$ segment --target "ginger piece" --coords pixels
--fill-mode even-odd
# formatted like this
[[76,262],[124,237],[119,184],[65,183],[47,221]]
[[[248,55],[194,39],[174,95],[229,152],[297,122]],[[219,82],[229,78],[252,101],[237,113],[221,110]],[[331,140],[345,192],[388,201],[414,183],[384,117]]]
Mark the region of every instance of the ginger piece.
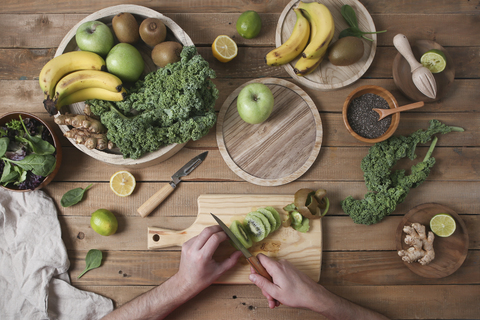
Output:
[[417,261],[422,265],[427,265],[435,258],[435,254],[433,246],[434,236],[433,232],[428,232],[428,238],[425,231],[425,226],[418,223],[412,223],[412,226],[406,226],[402,229],[407,235],[404,241],[406,244],[412,246],[406,250],[402,250],[398,251],[398,255],[401,256],[403,261],[410,263]]
[[89,149],[99,149],[97,150],[112,149],[113,147],[113,142],[109,141],[105,133],[93,133],[83,128],[74,128],[64,134],[65,137],[74,139],[77,144],[83,144]]
[[84,129],[92,133],[104,133],[108,130],[106,128],[100,121],[86,115],[75,114],[65,113],[67,114],[62,114],[56,117],[54,121],[60,125],[67,125],[72,126],[76,128]]

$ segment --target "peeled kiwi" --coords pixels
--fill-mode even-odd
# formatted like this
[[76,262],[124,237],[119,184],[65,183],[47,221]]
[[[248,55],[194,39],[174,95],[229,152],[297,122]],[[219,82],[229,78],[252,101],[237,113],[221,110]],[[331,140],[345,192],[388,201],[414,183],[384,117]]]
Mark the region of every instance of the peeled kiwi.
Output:
[[273,213],[268,210],[264,208],[260,208],[256,210],[265,216],[268,219],[271,226],[271,232],[275,231],[277,227],[277,223]]
[[265,237],[267,237],[270,233],[272,229],[271,225],[268,219],[264,215],[257,211],[253,211],[248,214],[247,215],[248,218],[248,215],[258,217],[262,222],[265,227]]
[[155,18],[148,18],[143,20],[139,28],[139,33],[142,40],[149,46],[153,47],[165,40],[167,31],[165,24],[159,19]]
[[164,67],[168,64],[180,61],[180,55],[182,51],[183,47],[180,43],[173,41],[166,41],[160,43],[156,45],[152,51],[151,56],[154,63],[159,67]]
[[245,217],[244,224],[245,228],[252,236],[253,241],[258,242],[262,240],[266,237],[266,229],[261,219],[256,216],[254,216],[249,214]]
[[264,209],[266,209],[271,212],[276,221],[276,225],[275,230],[277,230],[281,227],[282,223],[280,215],[273,207],[269,206]]
[[112,20],[112,26],[115,34],[119,42],[133,44],[137,42],[140,38],[139,31],[139,27],[138,23],[135,18],[132,14],[127,12],[123,12],[116,15]]
[[250,235],[240,221],[236,220],[230,225],[230,229],[232,232],[245,248],[250,248],[253,244],[253,242],[250,236]]
[[333,43],[329,50],[328,58],[330,62],[334,65],[339,66],[347,66],[352,64],[356,62],[362,58],[364,51],[364,45],[362,40],[357,37],[349,36],[340,39]]

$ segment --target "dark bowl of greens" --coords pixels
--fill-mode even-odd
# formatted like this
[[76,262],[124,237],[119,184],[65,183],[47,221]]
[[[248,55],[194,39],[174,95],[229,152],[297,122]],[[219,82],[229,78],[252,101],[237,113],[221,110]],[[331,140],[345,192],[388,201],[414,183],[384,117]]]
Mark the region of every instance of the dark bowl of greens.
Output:
[[3,188],[14,191],[22,192],[26,192],[42,188],[52,181],[60,168],[62,157],[62,153],[59,139],[49,125],[44,121],[38,117],[32,114],[23,112],[11,112],[3,115],[0,119],[0,184]]

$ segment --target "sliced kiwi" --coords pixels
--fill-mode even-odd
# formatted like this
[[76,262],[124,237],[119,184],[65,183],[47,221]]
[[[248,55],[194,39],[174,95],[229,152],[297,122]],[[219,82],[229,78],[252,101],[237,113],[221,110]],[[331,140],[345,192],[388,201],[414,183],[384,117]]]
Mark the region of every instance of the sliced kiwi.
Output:
[[310,227],[309,223],[309,219],[307,218],[303,218],[301,222],[297,223],[292,223],[292,225],[291,226],[296,230],[300,232],[304,233],[308,232]]
[[273,215],[273,213],[268,210],[264,208],[260,208],[256,210],[265,216],[269,221],[271,226],[271,232],[275,231],[277,228],[277,223],[275,218]]
[[265,227],[266,232],[265,237],[267,237],[270,233],[272,230],[271,224],[270,223],[267,217],[266,217],[261,213],[257,211],[253,211],[246,215],[252,215],[257,217],[261,220]]
[[272,213],[276,221],[276,226],[275,230],[277,230],[281,227],[282,223],[280,215],[273,207],[269,206],[264,209],[266,209]]
[[240,221],[236,220],[234,220],[230,226],[230,229],[232,232],[244,247],[248,249],[249,248],[253,245],[253,242],[250,236],[250,234],[245,228]]
[[266,229],[261,219],[256,216],[248,214],[245,218],[244,220],[244,224],[246,231],[250,233],[253,241],[258,242],[264,239],[266,235]]

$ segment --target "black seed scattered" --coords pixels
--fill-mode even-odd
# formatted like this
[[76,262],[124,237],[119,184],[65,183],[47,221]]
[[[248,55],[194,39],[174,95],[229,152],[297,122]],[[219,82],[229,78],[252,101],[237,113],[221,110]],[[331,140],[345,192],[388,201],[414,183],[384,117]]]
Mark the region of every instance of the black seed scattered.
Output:
[[348,108],[347,117],[348,122],[353,131],[364,138],[373,139],[379,137],[385,133],[391,124],[392,119],[391,115],[379,121],[378,122],[379,117],[378,113],[372,110],[373,108],[384,109],[388,109],[389,107],[388,102],[383,98],[375,94],[368,93],[352,100]]
[[242,303],[242,305],[246,305],[246,303]]
[[249,310],[253,310],[256,308],[253,306],[249,306],[248,308]]
[[237,299],[237,296],[235,295],[231,298],[236,299]]

